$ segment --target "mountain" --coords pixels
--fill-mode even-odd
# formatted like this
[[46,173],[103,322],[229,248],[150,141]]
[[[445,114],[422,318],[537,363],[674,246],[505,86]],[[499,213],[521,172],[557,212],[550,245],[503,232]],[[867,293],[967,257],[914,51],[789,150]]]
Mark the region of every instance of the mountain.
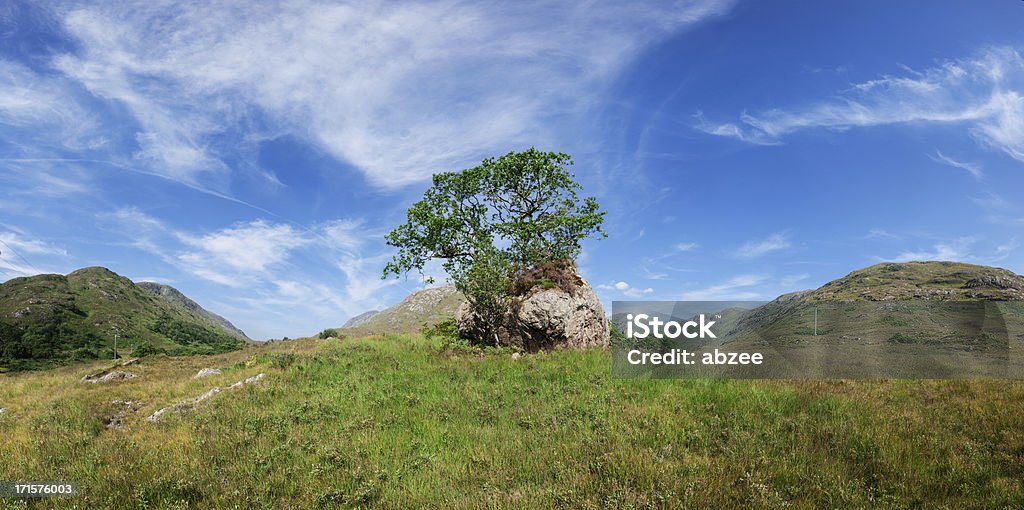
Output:
[[348,336],[370,335],[392,333],[411,333],[420,331],[424,325],[430,325],[454,317],[456,310],[465,300],[464,296],[451,284],[443,286],[421,290],[411,294],[398,304],[374,314],[356,326],[345,325],[342,329]]
[[909,262],[905,263],[882,263],[853,272],[842,278],[833,281],[807,294],[806,299],[814,301],[862,300],[873,301],[920,299],[936,301],[973,300],[1003,301],[1024,300],[1024,277],[1005,269],[954,262]]
[[202,354],[228,351],[245,345],[244,336],[226,332],[225,321],[210,319],[212,315],[176,291],[160,296],[122,276],[102,267],[89,267],[64,275],[48,274],[12,279],[0,285],[0,370],[36,368],[69,361],[93,359],[111,356],[116,332],[119,352],[140,355],[164,352],[171,354]]
[[858,270],[813,290],[787,294],[744,314],[724,336],[723,341],[731,350],[767,350],[798,365],[811,360],[825,374],[844,374],[850,377],[878,376],[882,377],[921,376],[939,377],[970,376],[1003,376],[1008,369],[1020,370],[1016,343],[1024,339],[1024,277],[1000,268],[951,262],[909,262],[905,263],[883,263]]
[[362,325],[372,318],[374,316],[380,312],[379,310],[371,310],[373,311],[368,311],[355,316],[346,321],[342,328],[354,328]]
[[244,340],[251,340],[245,333],[223,317],[205,309],[173,287],[155,282],[141,281],[136,283],[137,286],[151,293],[169,304],[182,308],[194,318],[199,321],[214,325],[229,334]]

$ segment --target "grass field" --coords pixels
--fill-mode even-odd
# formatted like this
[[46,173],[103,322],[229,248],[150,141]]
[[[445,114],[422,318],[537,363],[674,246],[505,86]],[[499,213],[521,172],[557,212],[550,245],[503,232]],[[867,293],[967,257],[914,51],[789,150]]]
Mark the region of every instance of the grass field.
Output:
[[[37,501],[0,499],[0,508],[42,507],[113,508],[283,508],[313,507],[544,508],[780,507],[799,508],[1022,508],[1024,497],[1024,383],[1011,381],[748,381],[618,380],[610,378],[610,353],[604,350],[523,355],[442,351],[436,342],[419,337],[382,337],[353,340],[299,340],[206,357],[150,357],[129,368],[140,378],[96,385],[77,382],[84,374],[109,366],[101,362],[0,378],[0,480],[72,480],[82,484],[80,497]],[[263,382],[223,392],[184,414],[170,414],[158,424],[145,419],[157,409],[262,372]],[[142,402],[120,430],[105,427],[118,408],[111,402],[126,399]],[[204,366],[224,369],[222,375],[196,380],[191,377]]]

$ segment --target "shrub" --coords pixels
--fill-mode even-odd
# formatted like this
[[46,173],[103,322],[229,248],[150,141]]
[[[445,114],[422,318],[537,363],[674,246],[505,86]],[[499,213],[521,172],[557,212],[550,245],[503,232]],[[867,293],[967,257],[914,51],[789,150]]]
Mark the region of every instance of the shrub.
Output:
[[571,294],[584,283],[577,273],[574,263],[571,259],[561,259],[554,261],[542,263],[535,267],[529,268],[520,266],[515,269],[507,290],[508,294],[514,296],[522,296],[529,292],[535,287],[539,286],[544,289],[558,288]]
[[158,354],[165,352],[163,349],[156,348],[151,343],[147,341],[143,341],[134,347],[132,351],[132,355],[136,357],[141,357],[153,355]]
[[296,362],[296,354],[279,352],[277,353],[272,353],[268,356],[272,367],[284,370]]
[[912,336],[905,334],[901,332],[898,332],[891,337],[890,337],[889,341],[894,343],[905,344],[914,344],[919,343],[918,339]]
[[459,333],[455,318],[450,318],[431,325],[425,323],[421,331],[425,338],[430,339],[441,338],[439,339],[454,338],[459,338]]
[[328,328],[321,331],[318,335],[320,339],[337,338],[341,338],[342,335],[336,329],[332,328]]

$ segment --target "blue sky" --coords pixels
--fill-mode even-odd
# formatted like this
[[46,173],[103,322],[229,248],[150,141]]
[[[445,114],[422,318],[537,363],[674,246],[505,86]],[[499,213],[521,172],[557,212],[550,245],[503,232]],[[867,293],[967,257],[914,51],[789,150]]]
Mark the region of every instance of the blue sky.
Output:
[[607,210],[608,239],[587,242],[579,266],[607,304],[618,299],[770,299],[783,292],[811,288],[882,260],[952,260],[1024,269],[1024,2],[756,2],[705,0],[662,3],[586,2],[207,2],[13,2],[0,4],[0,279],[100,264],[133,279],[169,283],[258,338],[305,335],[397,301],[421,285],[417,279],[381,281],[378,275],[393,252],[381,240],[425,189],[432,172],[472,167],[484,157],[534,146],[573,154],[577,177]]

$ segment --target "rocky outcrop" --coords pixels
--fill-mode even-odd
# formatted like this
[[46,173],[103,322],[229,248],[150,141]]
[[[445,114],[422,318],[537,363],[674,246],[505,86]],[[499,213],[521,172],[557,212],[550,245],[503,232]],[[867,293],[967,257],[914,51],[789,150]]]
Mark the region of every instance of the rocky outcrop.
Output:
[[165,414],[169,412],[180,413],[193,409],[196,405],[205,401],[226,390],[233,390],[246,385],[251,385],[261,381],[265,376],[264,372],[237,382],[225,388],[219,387],[215,387],[201,395],[176,404],[165,407],[158,410],[148,417],[147,421],[154,423],[160,421]]
[[353,328],[361,326],[367,322],[381,311],[375,310],[371,310],[373,311],[368,311],[355,316],[346,321],[342,328]]
[[463,295],[457,291],[454,285],[448,285],[424,289],[411,294],[399,303],[382,311],[375,313],[356,326],[345,325],[341,332],[352,337],[391,333],[416,333],[424,327],[453,317],[460,304],[466,301]]
[[466,304],[461,305],[456,315],[460,336],[488,343],[496,343],[503,346],[514,346],[530,351],[557,349],[578,349],[608,345],[609,337],[608,324],[600,301],[589,284],[579,277],[579,284],[568,290],[558,287],[536,286],[523,295],[513,298],[510,309],[502,319],[496,332],[492,332],[483,319]]

